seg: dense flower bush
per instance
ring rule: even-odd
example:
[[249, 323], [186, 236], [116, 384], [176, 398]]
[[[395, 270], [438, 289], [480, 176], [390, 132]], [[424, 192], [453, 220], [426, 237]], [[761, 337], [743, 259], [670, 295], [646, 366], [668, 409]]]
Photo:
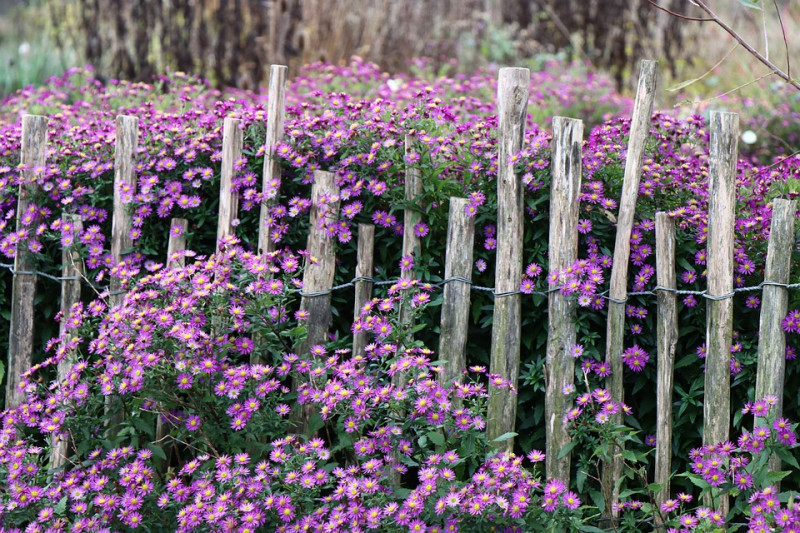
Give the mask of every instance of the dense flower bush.
[[[292, 508], [286, 527], [319, 508], [320, 520], [332, 520], [352, 484], [373, 477], [379, 488], [366, 508], [423, 500], [425, 525], [447, 526], [444, 516], [472, 515], [463, 498], [439, 516], [433, 497], [416, 492], [421, 468], [453, 469], [455, 478], [436, 476], [439, 497], [468, 489], [479, 469], [518, 468], [522, 455], [543, 446], [544, 289], [554, 282], [579, 301], [578, 377], [604, 378], [611, 371], [604, 362], [605, 300], [632, 103], [613, 92], [608, 81], [582, 66], [555, 65], [533, 75], [523, 150], [512, 156], [525, 190], [525, 276], [523, 280], [523, 365], [519, 384], [516, 456], [492, 457], [481, 431], [484, 388], [434, 387], [435, 357], [423, 347], [434, 346], [440, 293], [424, 289], [441, 280], [449, 196], [466, 196], [477, 227], [474, 284], [493, 286], [496, 239], [496, 72], [440, 77], [388, 76], [373, 65], [356, 60], [345, 66], [314, 65], [288, 84], [286, 134], [276, 153], [282, 165], [282, 179], [261, 190], [266, 95], [237, 91], [220, 93], [184, 75], [164, 76], [153, 85], [95, 81], [88, 69], [72, 71], [41, 89], [29, 88], [5, 101], [0, 139], [0, 252], [10, 259], [21, 246], [35, 253], [40, 270], [57, 273], [62, 246], [81, 252], [92, 284], [104, 285], [112, 275], [123, 278], [133, 290], [117, 311], [89, 297], [66, 317], [75, 337], [54, 341], [54, 300], [37, 305], [40, 354], [29, 377], [30, 403], [6, 417], [10, 457], [32, 465], [30, 472], [12, 471], [8, 486], [19, 485], [9, 516], [29, 521], [43, 511], [42, 523], [83, 514], [57, 499], [49, 512], [41, 491], [60, 488], [62, 499], [79, 480], [64, 473], [47, 482], [47, 435], [77, 433], [74, 458], [114, 481], [113, 527], [133, 527], [117, 510], [125, 496], [125, 465], [149, 473], [146, 505], [171, 509], [159, 527], [180, 527], [179, 521], [227, 494], [226, 520], [281, 520], [276, 512]], [[654, 288], [654, 212], [667, 211], [678, 226], [679, 289], [704, 290], [709, 135], [704, 117], [656, 113], [652, 121], [631, 243], [631, 290], [644, 291]], [[315, 169], [334, 171], [340, 191], [341, 215], [326, 226], [337, 242], [336, 284], [354, 278], [355, 234], [359, 221], [376, 224], [376, 278], [392, 279], [411, 268], [418, 291], [414, 306], [420, 328], [413, 344], [386, 314], [397, 302], [395, 293], [351, 320], [352, 297], [348, 291], [334, 291], [330, 345], [302, 346], [303, 314], [291, 297], [306, 257], [293, 251], [306, 247], [310, 184]], [[735, 263], [737, 288], [761, 281], [773, 198], [797, 196], [800, 157], [762, 142], [738, 164]], [[579, 261], [561, 273], [547, 270], [550, 117], [559, 114], [585, 118], [589, 124], [584, 142]], [[242, 204], [236, 232], [241, 243], [224, 258], [205, 258], [184, 270], [163, 270], [170, 216], [188, 218], [188, 248], [209, 252], [215, 246], [222, 119], [240, 117], [246, 140], [235, 183]], [[688, 470], [701, 436], [705, 308], [698, 296], [682, 297], [677, 359], [674, 451], [679, 471]], [[573, 418], [598, 424], [624, 401], [637, 416], [624, 415], [625, 422], [645, 434], [655, 433], [654, 400], [641, 392], [654, 388], [654, 297], [632, 297], [627, 308], [625, 399], [599, 402]], [[140, 118], [137, 189], [121, 191], [133, 214], [135, 248], [122, 265], [114, 265], [108, 250], [113, 179], [114, 116], [132, 114]], [[751, 401], [755, 372], [759, 293], [735, 295], [732, 402]], [[45, 168], [33, 169], [37, 189], [19, 232], [15, 225], [17, 188], [24, 180], [19, 164], [20, 117], [26, 113], [48, 114], [51, 148]], [[585, 480], [549, 481], [513, 470], [533, 503], [556, 492], [564, 524], [578, 518], [575, 501], [596, 503]], [[418, 256], [400, 258], [404, 170], [411, 164], [421, 172], [424, 193], [414, 201], [422, 219], [414, 229], [423, 242]], [[484, 291], [472, 292], [469, 365], [486, 367], [492, 300]], [[514, 494], [497, 492], [475, 515], [509, 527], [531, 527], [537, 515], [513, 510]], [[377, 382], [394, 372], [393, 363], [419, 376], [404, 398], [383, 397], [382, 387], [350, 382], [353, 373]], [[274, 198], [268, 226], [281, 251], [264, 264], [253, 253], [261, 201]], [[234, 489], [267, 479], [290, 498], [255, 512]], [[323, 442], [287, 436], [287, 417], [297, 401], [318, 414], [310, 423]], [[649, 471], [651, 439], [578, 424], [574, 431], [628, 439], [639, 467]], [[366, 328], [379, 338], [365, 361], [345, 355], [354, 328]], [[784, 326], [788, 335], [787, 360], [796, 357], [800, 299], [793, 290]], [[54, 379], [55, 362], [82, 353], [67, 383], [39, 390]], [[397, 415], [418, 410], [417, 401], [437, 392], [451, 402], [447, 409], [427, 409], [410, 418]], [[592, 446], [575, 448], [580, 477], [597, 456]], [[373, 439], [373, 450], [359, 460], [349, 428], [361, 439]], [[458, 464], [425, 464], [429, 455], [458, 452]], [[79, 213], [85, 222], [82, 233], [61, 221], [62, 213]], [[330, 475], [312, 488], [298, 485], [306, 474], [312, 477], [321, 469]], [[345, 469], [373, 459], [381, 464], [374, 472]], [[120, 421], [111, 435], [103, 423], [107, 408]], [[388, 516], [358, 525], [405, 526]], [[320, 498], [334, 493], [341, 480], [346, 494], [321, 506]], [[38, 491], [28, 506], [17, 501], [29, 486]], [[321, 454], [329, 453], [345, 471], [339, 477]], [[325, 388], [330, 378], [347, 396], [340, 400]], [[175, 478], [185, 487], [176, 499], [166, 484]], [[624, 490], [642, 489], [636, 476], [622, 481]], [[24, 432], [41, 434], [25, 444], [12, 445]], [[674, 480], [688, 493], [696, 486], [689, 477]], [[288, 457], [275, 465], [269, 455], [279, 447]], [[410, 442], [412, 458], [404, 462], [400, 440]], [[404, 152], [404, 136], [414, 135], [414, 149]], [[799, 399], [787, 396], [783, 409], [796, 409]], [[792, 472], [783, 483], [798, 485], [800, 473]], [[399, 479], [407, 493], [388, 488]], [[162, 474], [168, 464], [183, 473]], [[788, 364], [789, 381], [798, 371]]]

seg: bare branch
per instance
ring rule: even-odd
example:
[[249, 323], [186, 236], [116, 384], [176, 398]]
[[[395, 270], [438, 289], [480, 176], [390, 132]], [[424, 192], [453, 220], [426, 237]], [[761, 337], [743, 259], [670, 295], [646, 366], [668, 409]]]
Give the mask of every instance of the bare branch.
[[709, 21], [713, 22], [715, 20], [712, 18], [703, 18], [691, 17], [674, 12], [660, 5], [653, 0], [648, 0], [649, 3], [658, 9], [663, 11], [673, 16], [684, 20], [704, 22]]
[[712, 20], [732, 37], [740, 43], [746, 50], [774, 73], [784, 80], [793, 87], [800, 90], [800, 82], [795, 80], [756, 50], [748, 43], [732, 28], [722, 20], [707, 6], [703, 0], [689, 0], [694, 4], [707, 13]]

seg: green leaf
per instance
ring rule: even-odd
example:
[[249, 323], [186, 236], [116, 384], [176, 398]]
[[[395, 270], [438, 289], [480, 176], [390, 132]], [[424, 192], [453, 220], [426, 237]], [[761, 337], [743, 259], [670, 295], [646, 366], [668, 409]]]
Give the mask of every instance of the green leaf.
[[440, 447], [445, 447], [445, 440], [444, 436], [440, 433], [435, 431], [431, 431], [427, 433], [427, 437], [435, 446]]
[[308, 425], [308, 429], [309, 433], [314, 433], [321, 429], [325, 424], [321, 417], [318, 413], [314, 413], [309, 420]]
[[147, 444], [147, 448], [152, 451], [153, 455], [157, 457], [163, 461], [166, 461], [167, 457], [164, 451], [160, 446], [153, 444]]
[[788, 464], [797, 470], [800, 470], [800, 465], [793, 455], [785, 448], [776, 448], [775, 451], [776, 455], [784, 462]]
[[68, 497], [69, 496], [63, 496], [59, 501], [57, 505], [53, 509], [54, 515], [59, 516], [63, 515], [65, 513]]
[[518, 436], [518, 433], [514, 432], [507, 432], [492, 440], [492, 442], [503, 442]]
[[605, 509], [605, 502], [601, 491], [595, 490], [589, 490], [589, 494], [595, 506], [601, 514]]
[[2, 382], [5, 372], [5, 367], [2, 361], [0, 361], [0, 382]]
[[425, 448], [427, 444], [427, 438], [425, 435], [421, 435], [418, 440], [418, 444], [420, 448]]
[[559, 460], [563, 458], [570, 453], [573, 448], [578, 444], [578, 440], [573, 440], [567, 444], [560, 450], [558, 455], [557, 458]]

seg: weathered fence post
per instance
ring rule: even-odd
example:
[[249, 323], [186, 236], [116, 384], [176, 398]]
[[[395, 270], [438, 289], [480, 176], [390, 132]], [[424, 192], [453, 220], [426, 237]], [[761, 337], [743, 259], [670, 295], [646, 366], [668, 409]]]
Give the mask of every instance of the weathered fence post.
[[323, 225], [325, 219], [335, 220], [338, 215], [339, 205], [339, 190], [335, 182], [335, 174], [324, 171], [315, 171], [311, 197], [312, 201], [307, 249], [311, 259], [306, 267], [303, 278], [303, 290], [300, 308], [309, 312], [307, 337], [304, 350], [312, 345], [326, 342], [326, 338], [331, 319], [330, 290], [333, 285], [335, 270], [335, 254], [333, 238], [328, 236]]
[[[32, 367], [33, 341], [34, 305], [37, 278], [32, 253], [24, 246], [18, 245], [14, 260], [8, 357], [7, 366], [6, 408], [16, 407], [25, 401], [25, 394], [20, 388], [22, 374]], [[21, 161], [24, 182], [19, 187], [16, 215], [16, 231], [26, 229], [21, 220], [29, 206], [30, 196], [34, 191], [36, 173], [44, 169], [46, 159], [48, 119], [43, 116], [25, 115], [22, 120]]]
[[[73, 305], [81, 301], [81, 277], [83, 273], [81, 256], [78, 251], [63, 249], [62, 256], [61, 303], [60, 308], [62, 318], [59, 327], [59, 335], [63, 339], [62, 346], [70, 341], [66, 337], [69, 314]], [[69, 442], [61, 435], [54, 435], [50, 465], [54, 470], [64, 466], [69, 455]], [[71, 358], [64, 358], [57, 364], [57, 381], [60, 387], [67, 380], [74, 362]], [[76, 237], [81, 234], [83, 230], [82, 220], [79, 214], [62, 215], [62, 224], [71, 224], [73, 233]]]
[[[768, 395], [775, 396], [778, 402], [773, 408], [777, 417], [782, 416], [784, 390], [786, 337], [782, 327], [782, 320], [786, 316], [788, 305], [788, 289], [777, 284], [788, 284], [790, 279], [791, 261], [791, 254], [794, 247], [794, 233], [797, 204], [796, 200], [775, 199], [773, 203], [772, 219], [770, 229], [760, 316], [756, 386], [755, 398], [760, 399]], [[774, 454], [770, 460], [770, 470], [775, 471], [780, 470], [780, 459]]]
[[267, 225], [267, 221], [270, 216], [270, 208], [275, 204], [280, 186], [281, 175], [280, 164], [275, 154], [276, 146], [283, 140], [284, 130], [285, 108], [285, 84], [288, 67], [281, 65], [271, 65], [267, 110], [267, 123], [264, 162], [262, 182], [262, 192], [264, 196], [262, 200], [259, 223], [258, 254], [266, 254], [274, 250], [275, 245], [270, 236], [270, 229]]
[[[658, 302], [657, 321], [657, 413], [655, 472], [655, 483], [663, 486], [656, 494], [656, 500], [659, 508], [670, 496], [669, 483], [671, 472], [672, 434], [672, 409], [674, 358], [678, 337], [676, 293], [669, 290], [659, 290], [657, 294]], [[675, 223], [665, 212], [657, 212], [656, 217], [656, 265], [657, 285], [664, 289], [677, 289], [675, 258]]]
[[[523, 233], [523, 187], [515, 171], [512, 156], [522, 148], [529, 93], [530, 71], [524, 68], [502, 68], [499, 73], [498, 90], [498, 172], [497, 177], [498, 219], [495, 284], [495, 294], [491, 348], [490, 372], [498, 374], [516, 387], [518, 381], [520, 358], [521, 302], [519, 291], [523, 267], [522, 247]], [[488, 405], [487, 436], [490, 442], [515, 428], [517, 400], [516, 395], [505, 389], [499, 390], [490, 386], [490, 395]], [[508, 439], [497, 446], [510, 451], [513, 447], [513, 439]]]
[[[729, 437], [730, 415], [730, 350], [732, 338], [733, 282], [733, 251], [735, 211], [735, 186], [737, 159], [738, 115], [733, 113], [711, 112], [710, 119], [709, 185], [708, 190], [709, 202], [707, 252], [707, 319], [706, 342], [707, 347], [704, 386], [704, 411], [703, 444], [707, 445], [727, 441]], [[728, 510], [728, 498], [722, 496], [718, 510], [725, 515]], [[711, 504], [710, 494], [705, 502], [707, 506]]]
[[234, 221], [238, 216], [238, 194], [233, 191], [234, 164], [242, 156], [243, 134], [240, 125], [242, 120], [228, 117], [224, 119], [221, 170], [218, 222], [216, 251], [220, 252], [220, 240], [226, 236], [234, 233]]
[[[357, 259], [356, 270], [354, 314], [354, 321], [359, 318], [362, 308], [371, 298], [373, 284], [371, 280], [373, 272], [375, 226], [371, 224], [359, 224], [358, 229]], [[368, 335], [366, 331], [355, 332], [353, 338], [353, 356], [365, 356], [365, 348], [368, 343]]]
[[[177, 254], [185, 250], [186, 242], [185, 232], [188, 225], [187, 219], [173, 218], [170, 224], [170, 233], [168, 243], [166, 268], [172, 268], [183, 267], [185, 264], [185, 257]], [[165, 469], [170, 464], [173, 447], [172, 443], [165, 442], [171, 428], [160, 412], [159, 412], [156, 423], [156, 437], [155, 442], [161, 447], [165, 454]]]
[[[327, 218], [333, 223], [338, 216], [339, 204], [339, 189], [335, 182], [335, 174], [325, 171], [315, 171], [311, 195], [312, 202], [310, 216], [309, 233], [306, 246], [309, 256], [303, 276], [303, 289], [300, 308], [308, 312], [306, 339], [299, 348], [299, 353], [307, 352], [313, 345], [326, 343], [331, 318], [331, 293], [335, 272], [335, 250], [334, 238], [328, 235], [324, 223]], [[305, 404], [301, 410], [298, 431], [308, 435], [308, 423], [314, 411], [312, 406]]]
[[[548, 300], [548, 332], [545, 374], [546, 390], [545, 400], [546, 446], [546, 473], [548, 478], [556, 478], [566, 481], [570, 479], [570, 456], [558, 457], [560, 452], [570, 441], [566, 425], [561, 422], [569, 407], [563, 388], [574, 383], [574, 359], [571, 352], [576, 342], [575, 302], [559, 292], [550, 292]], [[551, 165], [550, 218], [548, 252], [549, 272], [559, 272], [577, 261], [578, 239], [579, 200], [582, 172], [582, 146], [584, 125], [582, 121], [563, 117], [554, 117]]]
[[468, 200], [451, 196], [450, 201], [444, 277], [446, 281], [443, 294], [438, 359], [446, 361], [437, 379], [446, 387], [454, 380], [460, 380], [463, 372], [466, 368], [466, 348], [470, 303], [470, 287], [474, 240], [474, 218], [466, 215]]
[[[119, 305], [124, 299], [124, 292], [122, 288], [122, 277], [118, 271], [125, 257], [133, 246], [133, 240], [131, 235], [132, 225], [132, 215], [124, 198], [133, 194], [137, 186], [137, 178], [135, 166], [135, 158], [138, 148], [139, 122], [137, 117], [120, 115], [116, 117], [114, 196], [113, 201], [111, 251], [115, 270], [110, 277], [108, 302], [109, 308]], [[123, 413], [119, 410], [121, 403], [114, 395], [108, 395], [105, 402], [107, 419], [106, 424], [111, 436], [122, 419]]]
[[[416, 166], [407, 163], [405, 171], [404, 197], [405, 201], [402, 252], [403, 257], [411, 256], [413, 260], [418, 260], [420, 249], [420, 238], [416, 235], [415, 226], [420, 220], [421, 216], [416, 203], [422, 192], [422, 185], [420, 177], [420, 170]], [[400, 310], [400, 326], [409, 330], [413, 327], [411, 315], [410, 301], [403, 301]], [[415, 138], [411, 135], [405, 135], [405, 149], [406, 161], [415, 148]], [[402, 266], [401, 271], [401, 277], [410, 278], [414, 276], [413, 268]], [[404, 379], [404, 372], [397, 372], [393, 380], [396, 386], [400, 386]], [[406, 300], [410, 300], [411, 288], [403, 291], [402, 298]], [[410, 332], [402, 339], [410, 340]], [[402, 346], [398, 347], [402, 350]]]
[[[137, 177], [135, 167], [135, 159], [138, 148], [139, 122], [137, 117], [120, 115], [116, 117], [115, 167], [111, 249], [114, 265], [120, 265], [133, 245], [131, 234], [132, 227], [132, 215], [123, 197], [128, 195], [132, 195], [137, 185]], [[121, 278], [117, 275], [112, 275], [109, 281], [109, 308], [120, 304], [125, 297], [121, 289]]]
[[168, 241], [167, 259], [166, 268], [183, 267], [185, 264], [185, 259], [183, 256], [177, 257], [176, 254], [185, 250], [186, 244], [186, 238], [185, 234], [188, 224], [187, 219], [177, 218], [171, 219], [169, 240]]
[[[609, 364], [611, 373], [607, 381], [607, 387], [613, 399], [617, 401], [624, 401], [622, 356], [627, 294], [628, 265], [630, 257], [630, 239], [644, 157], [646, 142], [650, 132], [657, 77], [657, 62], [642, 60], [640, 74], [630, 129], [629, 139], [617, 225], [614, 254], [610, 280], [606, 348], [606, 360]], [[618, 490], [616, 482], [622, 474], [622, 462], [621, 451], [615, 448], [612, 461], [604, 466], [602, 485], [605, 502], [605, 515], [610, 516], [617, 500]], [[614, 415], [612, 421], [616, 424], [621, 422], [622, 416], [621, 412]]]

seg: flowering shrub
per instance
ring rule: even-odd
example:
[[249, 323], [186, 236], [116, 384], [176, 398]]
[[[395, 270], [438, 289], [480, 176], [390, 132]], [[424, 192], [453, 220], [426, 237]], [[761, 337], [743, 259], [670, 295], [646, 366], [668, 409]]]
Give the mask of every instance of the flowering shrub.
[[[419, 309], [425, 299], [393, 287], [386, 298], [376, 298], [362, 311], [361, 322], [376, 337], [364, 356], [348, 356], [347, 351], [314, 344], [304, 352], [290, 352], [303, 340], [304, 328], [295, 300], [302, 255], [280, 250], [263, 259], [244, 250], [231, 237], [223, 253], [174, 270], [155, 269], [131, 288], [122, 304], [107, 311], [100, 300], [70, 309], [65, 336], [51, 341], [51, 356], [26, 374], [27, 402], [5, 414], [0, 442], [0, 471], [5, 489], [0, 498], [0, 526], [6, 531], [28, 523], [27, 531], [62, 530], [95, 531], [100, 528], [193, 531], [252, 531], [264, 527], [287, 532], [298, 527], [344, 531], [483, 531], [489, 525], [528, 530], [546, 514], [559, 513], [564, 520], [578, 504], [577, 496], [553, 481], [543, 487], [537, 474], [514, 454], [494, 455], [483, 431], [487, 385], [471, 379], [440, 383], [430, 349], [405, 346], [402, 332], [386, 330], [382, 325], [396, 319], [403, 299]], [[315, 407], [307, 435], [291, 434], [290, 409], [295, 402]], [[54, 437], [70, 446], [66, 466], [53, 469], [48, 442]], [[66, 379], [42, 385], [35, 379], [63, 360], [72, 363]], [[395, 388], [391, 377], [401, 371], [407, 384]], [[489, 375], [491, 387], [509, 387], [502, 379]], [[471, 375], [480, 377], [486, 370], [475, 366]], [[107, 413], [108, 405], [116, 405], [121, 413]], [[250, 364], [251, 353], [266, 363]]]
[[[197, 471], [180, 475], [189, 487], [196, 472], [216, 473], [218, 457], [247, 453], [251, 459], [237, 466], [248, 479], [262, 475], [253, 466], [276, 446], [309, 462], [314, 453], [295, 451], [311, 442], [298, 437], [280, 444], [295, 402], [309, 404], [317, 414], [309, 422], [334, 458], [346, 455], [358, 438], [392, 424], [365, 426], [361, 414], [370, 412], [369, 424], [383, 417], [348, 397], [336, 402], [324, 386], [350, 358], [342, 352], [354, 330], [367, 330], [377, 337], [375, 345], [361, 365], [391, 375], [393, 362], [416, 375], [435, 374], [434, 356], [422, 350], [434, 342], [439, 295], [426, 287], [442, 279], [449, 196], [467, 196], [477, 232], [474, 284], [492, 286], [496, 244], [496, 74], [487, 72], [436, 79], [389, 75], [357, 59], [347, 66], [315, 65], [288, 83], [286, 135], [276, 154], [282, 165], [282, 178], [261, 190], [265, 112], [264, 96], [241, 91], [219, 93], [182, 74], [159, 78], [154, 85], [96, 81], [87, 70], [73, 71], [42, 89], [27, 89], [5, 101], [0, 139], [0, 252], [10, 259], [22, 246], [35, 253], [40, 271], [57, 272], [60, 247], [72, 247], [84, 256], [90, 282], [103, 284], [113, 275], [145, 290], [132, 290], [124, 307], [109, 314], [102, 301], [86, 300], [66, 317], [75, 337], [51, 343], [48, 359], [43, 348], [27, 382], [31, 390], [54, 379], [54, 363], [70, 354], [86, 353], [73, 367], [74, 378], [48, 392], [62, 411], [43, 413], [53, 405], [32, 403], [8, 424], [47, 435], [76, 433], [75, 460], [95, 461], [105, 472], [124, 459], [153, 469], [153, 495], [169, 480], [158, 472], [195, 447]], [[599, 76], [583, 74], [585, 85], [562, 64], [534, 74], [523, 150], [511, 156], [525, 188], [525, 274], [521, 285], [523, 312], [517, 455], [543, 446], [543, 289], [556, 285], [578, 300], [581, 368], [603, 378], [611, 372], [603, 356], [604, 309], [629, 124], [630, 101], [613, 93]], [[708, 133], [703, 116], [680, 118], [658, 112], [652, 120], [631, 243], [631, 290], [654, 288], [654, 212], [667, 211], [678, 227], [679, 289], [705, 289], [708, 188]], [[413, 344], [381, 306], [397, 307], [401, 293], [394, 292], [353, 319], [341, 312], [333, 317], [330, 344], [319, 344], [323, 354], [302, 345], [304, 315], [291, 296], [306, 257], [289, 251], [305, 247], [310, 184], [315, 169], [334, 171], [340, 191], [341, 215], [325, 228], [337, 240], [336, 284], [354, 278], [355, 230], [360, 221], [376, 224], [376, 278], [389, 279], [413, 267], [417, 297], [412, 303], [420, 329]], [[389, 453], [381, 451], [382, 487], [399, 476], [407, 486], [429, 453], [440, 453], [439, 434], [454, 446], [462, 462], [452, 467], [463, 484], [486, 463], [488, 445], [480, 440], [482, 389], [463, 399], [472, 409], [464, 419], [429, 409], [407, 419], [428, 392], [414, 387], [402, 398], [389, 400], [400, 434], [390, 434]], [[575, 114], [590, 121], [583, 152], [579, 261], [561, 272], [546, 272], [550, 139], [546, 117]], [[737, 288], [761, 282], [773, 198], [792, 195], [800, 170], [800, 156], [773, 159], [763, 146], [757, 157], [748, 156], [738, 164], [735, 266]], [[222, 119], [229, 116], [241, 118], [246, 141], [234, 181], [242, 209], [236, 230], [242, 249], [226, 259], [207, 258], [181, 272], [162, 270], [170, 216], [188, 218], [187, 244], [194, 250], [211, 250], [215, 246]], [[686, 295], [679, 306], [681, 335], [676, 351], [675, 464], [689, 468], [688, 453], [700, 443], [705, 311], [696, 295]], [[627, 307], [625, 398], [644, 433], [654, 433], [655, 415], [649, 391], [655, 380], [654, 298], [632, 296]], [[113, 173], [113, 117], [120, 112], [140, 118], [137, 189], [120, 191], [133, 214], [135, 248], [122, 265], [114, 265], [108, 250]], [[24, 180], [18, 162], [22, 113], [48, 114], [51, 148], [45, 168], [33, 169], [38, 189], [18, 231], [14, 224], [17, 188]], [[732, 402], [748, 401], [755, 374], [758, 292], [735, 295]], [[414, 230], [423, 243], [416, 257], [400, 257], [404, 172], [409, 165], [419, 169], [424, 191], [414, 201], [421, 218]], [[471, 367], [486, 367], [492, 306], [488, 293], [473, 291], [468, 356]], [[260, 204], [274, 198], [268, 221], [271, 235], [283, 251], [263, 264], [253, 254]], [[784, 328], [788, 334], [787, 360], [795, 357], [800, 326], [798, 292], [792, 291]], [[56, 302], [47, 300], [37, 307], [40, 346], [56, 334], [49, 318], [56, 314]], [[412, 466], [395, 453], [402, 438], [418, 449]], [[115, 414], [123, 442], [106, 436], [105, 411]], [[353, 309], [349, 290], [332, 293], [333, 309]], [[63, 213], [79, 213], [85, 222], [82, 233], [60, 220]], [[44, 464], [44, 436], [23, 451]], [[576, 447], [576, 464], [588, 464], [596, 448]], [[574, 506], [573, 480], [565, 481], [560, 501]], [[404, 135], [414, 135], [414, 149], [405, 154]], [[148, 345], [155, 332], [164, 335], [159, 348]], [[591, 501], [589, 490], [577, 489], [577, 500]], [[798, 406], [798, 398], [786, 397], [787, 413]], [[430, 424], [453, 431], [452, 437], [429, 429]], [[531, 518], [509, 516], [509, 528]], [[64, 517], [67, 510], [53, 504], [53, 516]], [[626, 477], [622, 490], [640, 490]], [[224, 261], [232, 261], [231, 272], [219, 272]], [[795, 379], [797, 370], [789, 364], [786, 379]], [[342, 375], [342, 387], [360, 397]], [[33, 517], [17, 506], [13, 516]], [[800, 483], [794, 472], [784, 482]]]

